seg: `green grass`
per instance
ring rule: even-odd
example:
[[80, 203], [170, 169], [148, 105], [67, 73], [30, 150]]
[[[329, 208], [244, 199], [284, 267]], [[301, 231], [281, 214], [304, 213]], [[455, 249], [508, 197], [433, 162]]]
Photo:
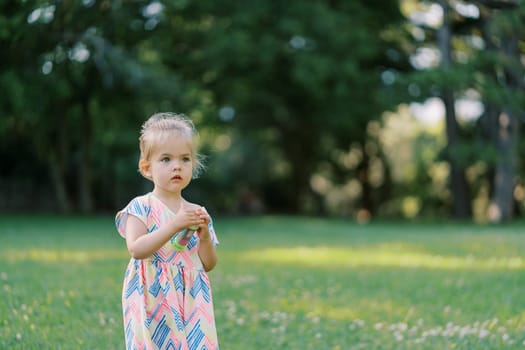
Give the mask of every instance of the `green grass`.
[[[218, 267], [210, 273], [213, 286], [216, 318], [221, 348], [225, 350], [306, 349], [523, 349], [525, 345], [525, 259], [525, 237], [518, 224], [500, 227], [462, 224], [437, 224], [377, 223], [361, 225], [343, 221], [306, 218], [256, 218], [236, 219], [215, 217], [220, 242]], [[122, 278], [128, 259], [124, 240], [118, 236], [111, 217], [87, 218], [68, 218], [33, 216], [0, 216], [0, 349], [124, 349], [120, 298]]]

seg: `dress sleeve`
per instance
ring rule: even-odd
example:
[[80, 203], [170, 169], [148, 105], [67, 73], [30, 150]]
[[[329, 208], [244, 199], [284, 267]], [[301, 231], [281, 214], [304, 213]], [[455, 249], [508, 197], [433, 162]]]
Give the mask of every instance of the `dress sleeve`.
[[124, 238], [126, 237], [126, 224], [128, 215], [132, 215], [138, 217], [147, 227], [147, 219], [149, 212], [149, 207], [140, 196], [130, 201], [128, 205], [117, 213], [115, 218], [115, 222], [118, 233]]
[[212, 242], [214, 246], [218, 246], [219, 244], [219, 242], [216, 233], [214, 229], [213, 222], [213, 220], [210, 220], [210, 222], [208, 226], [209, 227], [209, 231]]

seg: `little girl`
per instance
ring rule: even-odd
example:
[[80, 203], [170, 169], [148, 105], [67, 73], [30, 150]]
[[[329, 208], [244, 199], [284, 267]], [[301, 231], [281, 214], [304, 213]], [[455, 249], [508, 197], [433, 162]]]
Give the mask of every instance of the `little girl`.
[[[159, 113], [152, 116], [143, 124], [140, 139], [139, 172], [154, 183], [152, 192], [136, 197], [116, 215], [117, 230], [125, 239], [131, 258], [125, 274], [122, 297], [126, 350], [174, 349], [189, 350], [219, 350], [215, 324], [210, 283], [207, 273], [215, 267], [217, 260], [215, 246], [219, 245], [210, 217], [204, 208], [186, 201], [182, 196], [181, 192], [202, 167], [195, 149], [195, 130], [192, 122], [183, 116], [169, 113]], [[173, 242], [175, 235], [191, 226], [198, 226], [197, 231], [188, 242], [182, 252], [174, 248]]]

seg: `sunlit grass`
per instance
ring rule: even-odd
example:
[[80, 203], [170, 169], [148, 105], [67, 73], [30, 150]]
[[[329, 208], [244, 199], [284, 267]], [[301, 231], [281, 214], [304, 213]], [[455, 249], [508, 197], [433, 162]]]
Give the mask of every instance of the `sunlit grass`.
[[[525, 349], [525, 280], [523, 256], [525, 241], [519, 225], [500, 227], [445, 224], [373, 224], [362, 226], [339, 220], [270, 217], [243, 219], [214, 218], [221, 243], [219, 247], [219, 266], [211, 272], [218, 330], [222, 350], [244, 349], [341, 349]], [[111, 218], [1, 217], [0, 225], [0, 349], [123, 349], [123, 337], [120, 298], [124, 270], [129, 258], [124, 241], [116, 232]]]
[[525, 262], [520, 256], [478, 258], [472, 255], [462, 256], [450, 256], [434, 255], [408, 251], [390, 250], [384, 248], [378, 249], [372, 246], [368, 249], [360, 249], [329, 247], [303, 247], [292, 248], [273, 248], [258, 250], [249, 250], [237, 255], [238, 259], [247, 262], [282, 264], [289, 264], [324, 267], [348, 267], [371, 266], [441, 269], [505, 270], [524, 270]]
[[98, 250], [76, 249], [41, 249], [33, 248], [35, 249], [13, 250], [6, 250], [2, 259], [12, 262], [30, 261], [48, 263], [71, 262], [82, 262], [87, 263], [99, 260], [124, 259], [129, 258], [128, 252], [121, 249], [102, 249]]

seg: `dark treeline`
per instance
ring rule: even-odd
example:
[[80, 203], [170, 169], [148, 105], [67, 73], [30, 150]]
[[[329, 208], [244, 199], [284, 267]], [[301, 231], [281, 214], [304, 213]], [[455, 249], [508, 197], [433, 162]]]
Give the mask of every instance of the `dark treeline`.
[[[66, 213], [113, 212], [135, 194], [150, 190], [150, 184], [137, 173], [139, 125], [154, 111], [182, 112], [193, 119], [200, 133], [201, 152], [207, 157], [208, 171], [188, 189], [188, 196], [215, 211], [226, 213], [291, 213], [346, 216], [368, 221], [369, 217], [436, 216], [463, 218], [483, 217], [498, 223], [519, 216], [525, 196], [521, 158], [525, 149], [520, 137], [523, 118], [525, 6], [518, 1], [331, 1], [285, 2], [273, 0], [235, 1], [1, 1], [0, 5], [0, 157], [0, 211], [48, 211]], [[416, 174], [406, 183], [393, 176], [395, 150], [384, 148], [384, 113], [399, 111], [401, 106], [438, 97], [445, 109], [444, 144], [437, 143], [430, 163], [446, 165], [446, 187], [437, 189], [431, 165], [414, 160]], [[480, 117], [466, 121], [457, 113], [456, 102], [468, 94], [484, 106]], [[423, 131], [410, 147], [422, 150], [427, 136]]]

